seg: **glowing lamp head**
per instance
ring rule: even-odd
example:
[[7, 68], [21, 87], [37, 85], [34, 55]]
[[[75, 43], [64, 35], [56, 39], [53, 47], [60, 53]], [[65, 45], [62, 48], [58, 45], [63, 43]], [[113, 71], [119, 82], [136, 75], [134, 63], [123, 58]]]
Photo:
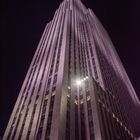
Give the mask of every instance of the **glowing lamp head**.
[[88, 76], [86, 76], [86, 79], [88, 79]]
[[82, 80], [85, 81], [87, 79], [85, 78]]
[[78, 86], [81, 85], [82, 81], [81, 80], [77, 80], [76, 83]]

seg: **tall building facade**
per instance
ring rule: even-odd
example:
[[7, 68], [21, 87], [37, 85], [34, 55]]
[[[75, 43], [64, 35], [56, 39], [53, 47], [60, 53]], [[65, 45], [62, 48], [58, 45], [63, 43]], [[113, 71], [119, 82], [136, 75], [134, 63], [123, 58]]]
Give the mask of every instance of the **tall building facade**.
[[136, 140], [140, 131], [140, 103], [122, 64], [107, 33], [93, 12], [85, 7], [80, 0], [64, 0], [56, 11], [53, 19], [46, 26], [43, 34], [32, 61], [17, 100], [4, 135], [2, 140]]

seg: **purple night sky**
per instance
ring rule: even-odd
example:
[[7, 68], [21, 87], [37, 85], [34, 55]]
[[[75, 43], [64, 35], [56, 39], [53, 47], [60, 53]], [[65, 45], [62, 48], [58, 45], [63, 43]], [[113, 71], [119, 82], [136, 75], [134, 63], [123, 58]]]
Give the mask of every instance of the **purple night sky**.
[[[39, 41], [44, 29], [47, 22], [51, 20], [53, 16], [55, 11], [58, 7], [61, 1], [59, 0], [29, 0], [11, 0], [13, 1], [3, 0], [1, 11], [1, 15], [0, 30], [2, 42], [1, 48], [2, 50], [1, 58], [2, 62], [1, 66], [2, 70], [1, 86], [0, 109], [0, 136], [2, 136], [8, 122], [10, 115], [15, 103], [24, 79]], [[81, 0], [85, 5], [93, 10], [109, 34], [113, 42], [120, 57], [137, 94], [140, 99], [140, 53], [140, 4], [139, 0]]]

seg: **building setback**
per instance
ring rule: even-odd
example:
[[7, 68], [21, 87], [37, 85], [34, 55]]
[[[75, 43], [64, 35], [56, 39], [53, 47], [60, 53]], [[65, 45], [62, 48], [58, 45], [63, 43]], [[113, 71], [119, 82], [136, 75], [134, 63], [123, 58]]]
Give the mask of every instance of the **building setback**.
[[136, 140], [140, 133], [140, 103], [122, 64], [112, 43], [107, 33], [91, 9], [87, 9], [80, 0], [64, 0], [56, 11], [53, 19], [47, 24], [30, 66], [11, 116], [2, 140]]

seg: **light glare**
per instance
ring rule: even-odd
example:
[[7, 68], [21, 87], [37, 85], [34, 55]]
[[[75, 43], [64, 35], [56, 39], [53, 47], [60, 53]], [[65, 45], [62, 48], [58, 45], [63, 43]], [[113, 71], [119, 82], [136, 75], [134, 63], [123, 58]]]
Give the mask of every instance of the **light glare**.
[[77, 80], [76, 82], [78, 86], [81, 85], [82, 81], [81, 80]]

